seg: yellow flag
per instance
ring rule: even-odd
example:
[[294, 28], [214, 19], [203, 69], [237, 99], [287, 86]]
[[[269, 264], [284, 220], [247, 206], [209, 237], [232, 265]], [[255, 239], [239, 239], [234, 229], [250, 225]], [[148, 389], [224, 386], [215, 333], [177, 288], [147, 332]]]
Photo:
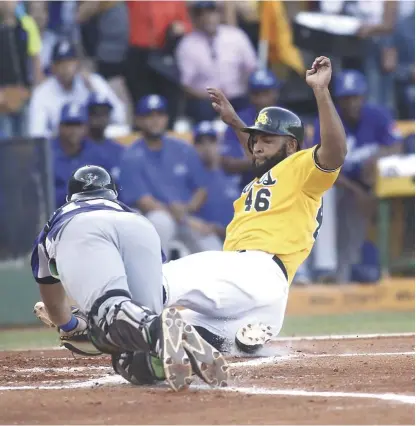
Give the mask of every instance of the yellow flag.
[[260, 10], [260, 40], [264, 40], [268, 42], [269, 61], [271, 64], [280, 63], [285, 65], [291, 68], [301, 75], [305, 73], [305, 68], [302, 57], [298, 48], [293, 43], [291, 24], [288, 21], [285, 7], [282, 1], [278, 0], [272, 0], [270, 1], [262, 1], [258, 2]]

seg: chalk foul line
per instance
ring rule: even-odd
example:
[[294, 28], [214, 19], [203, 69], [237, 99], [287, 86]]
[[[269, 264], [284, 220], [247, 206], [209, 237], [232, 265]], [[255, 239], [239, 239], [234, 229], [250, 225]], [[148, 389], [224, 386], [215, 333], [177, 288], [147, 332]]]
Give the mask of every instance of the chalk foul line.
[[[216, 389], [211, 388], [203, 384], [195, 384], [191, 386], [190, 391], [195, 390], [200, 390], [237, 393], [256, 395], [305, 397], [328, 398], [351, 398], [372, 399], [409, 404], [416, 404], [416, 398], [411, 395], [404, 395], [389, 393], [381, 394], [363, 393], [316, 391], [298, 390], [255, 387], [238, 387], [238, 386], [226, 388]], [[79, 382], [59, 385], [17, 386], [0, 386], [0, 391], [21, 390], [57, 390], [72, 389], [91, 388], [99, 386], [124, 385], [131, 386], [121, 376], [106, 376]], [[144, 390], [166, 389], [166, 385], [138, 388]]]

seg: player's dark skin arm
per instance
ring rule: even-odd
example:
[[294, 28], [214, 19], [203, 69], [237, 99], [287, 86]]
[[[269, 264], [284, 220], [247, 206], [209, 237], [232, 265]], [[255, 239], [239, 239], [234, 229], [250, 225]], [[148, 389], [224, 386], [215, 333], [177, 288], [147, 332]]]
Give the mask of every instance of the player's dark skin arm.
[[200, 210], [201, 206], [203, 205], [207, 198], [207, 192], [205, 188], [200, 188], [193, 194], [192, 198], [187, 207], [188, 212], [190, 213], [194, 213]]
[[146, 195], [139, 199], [136, 203], [137, 206], [142, 213], [145, 214], [151, 211], [160, 210], [167, 210], [166, 206], [162, 203], [158, 201], [151, 196], [150, 195]]
[[316, 58], [312, 65], [311, 69], [306, 72], [306, 83], [313, 89], [318, 108], [320, 127], [320, 146], [317, 152], [317, 161], [322, 168], [329, 170], [334, 170], [342, 166], [347, 152], [347, 148], [345, 131], [341, 120], [337, 112], [328, 89], [329, 84], [332, 72], [330, 60], [323, 56]]
[[66, 293], [61, 283], [54, 284], [39, 284], [39, 288], [42, 300], [45, 306], [50, 318], [53, 323], [59, 325], [66, 324], [70, 321], [72, 316], [71, 309]]
[[226, 172], [231, 173], [241, 173], [249, 171], [251, 169], [252, 165], [250, 160], [246, 158], [235, 158], [226, 156], [222, 156], [224, 157], [221, 157], [221, 163], [222, 167]]
[[220, 116], [223, 122], [230, 126], [234, 131], [238, 138], [240, 143], [242, 146], [247, 157], [251, 160], [252, 155], [248, 149], [248, 141], [249, 135], [241, 131], [242, 128], [246, 127], [246, 125], [240, 118], [234, 109], [231, 104], [221, 90], [214, 88], [207, 88], [208, 93], [214, 109]]

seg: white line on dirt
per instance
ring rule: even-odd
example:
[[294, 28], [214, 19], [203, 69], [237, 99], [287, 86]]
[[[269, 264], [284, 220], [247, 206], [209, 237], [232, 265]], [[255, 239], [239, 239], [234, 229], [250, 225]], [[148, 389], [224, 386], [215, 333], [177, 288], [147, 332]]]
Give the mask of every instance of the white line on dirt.
[[90, 371], [112, 371], [113, 369], [108, 366], [86, 366], [84, 367], [58, 367], [60, 368], [52, 367], [43, 367], [25, 368], [21, 369], [17, 368], [11, 368], [15, 371], [19, 373], [43, 373], [47, 372], [58, 373], [70, 373]]
[[326, 358], [349, 357], [362, 357], [395, 356], [403, 356], [410, 355], [414, 356], [416, 352], [386, 352], [384, 353], [352, 353], [330, 354], [291, 354], [283, 356], [276, 356], [261, 358], [232, 363], [232, 366], [237, 367], [246, 367], [250, 366], [252, 367], [272, 364], [284, 361], [298, 360], [315, 358]]
[[416, 397], [409, 395], [403, 395], [390, 393], [384, 394], [357, 393], [343, 392], [329, 392], [321, 391], [323, 392], [300, 390], [289, 390], [265, 388], [245, 387], [238, 387], [234, 388], [223, 388], [224, 391], [256, 395], [265, 395], [288, 396], [322, 397], [325, 398], [361, 398], [374, 399], [411, 404], [416, 404]]
[[370, 334], [364, 334], [358, 335], [356, 334], [346, 335], [306, 336], [282, 337], [278, 337], [272, 340], [275, 341], [303, 341], [326, 340], [344, 340], [367, 339], [380, 338], [403, 337], [415, 337], [415, 333], [411, 332], [407, 333], [392, 333]]
[[[398, 356], [414, 356], [415, 352], [408, 351], [410, 352], [395, 352], [373, 353], [351, 353], [329, 354], [292, 354], [281, 356], [276, 356], [252, 359], [243, 361], [233, 362], [230, 364], [234, 367], [253, 367], [278, 363], [284, 361], [292, 361], [305, 359], [324, 358], [353, 357], [375, 357]], [[108, 366], [81, 366], [79, 367], [50, 367], [18, 368], [14, 368], [12, 369], [18, 373], [43, 373], [47, 372], [60, 373], [72, 373], [90, 371], [112, 371], [112, 368]]]
[[[388, 393], [386, 394], [379, 394], [361, 393], [313, 391], [299, 390], [291, 390], [268, 388], [246, 387], [232, 387], [228, 388], [215, 389], [217, 391], [231, 392], [238, 393], [256, 395], [283, 396], [295, 396], [332, 398], [360, 398], [373, 399], [410, 404], [415, 404], [416, 400], [415, 396]], [[121, 376], [107, 376], [80, 382], [63, 384], [59, 385], [21, 386], [1, 386], [0, 391], [23, 390], [58, 390], [69, 389], [90, 388], [98, 386], [111, 385], [129, 385]], [[211, 391], [215, 390], [205, 385], [201, 385], [196, 384], [190, 389], [206, 390]], [[157, 386], [155, 387], [144, 387], [141, 389], [166, 389], [166, 386]]]

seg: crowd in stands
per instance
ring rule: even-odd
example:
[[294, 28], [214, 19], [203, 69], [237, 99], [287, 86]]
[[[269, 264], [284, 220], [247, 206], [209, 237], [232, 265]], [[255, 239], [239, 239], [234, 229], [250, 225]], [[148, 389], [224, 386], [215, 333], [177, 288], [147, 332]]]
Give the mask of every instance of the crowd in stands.
[[[253, 123], [259, 110], [272, 105], [288, 107], [301, 115], [308, 127], [304, 148], [319, 144], [319, 124], [314, 106], [290, 96], [298, 89], [308, 92], [302, 76], [315, 52], [305, 52], [292, 41], [291, 19], [301, 10], [356, 16], [363, 22], [357, 33], [367, 54], [356, 58], [343, 58], [341, 53], [333, 58], [334, 74], [332, 92], [347, 134], [349, 153], [337, 186], [325, 196], [324, 224], [310, 259], [301, 267], [295, 281], [299, 283], [314, 281], [332, 282], [373, 281], [379, 279], [379, 260], [374, 244], [366, 238], [375, 210], [374, 184], [377, 158], [402, 152], [414, 153], [414, 133], [404, 140], [395, 125], [395, 120], [414, 119], [414, 1], [270, 1], [267, 7], [279, 7], [279, 23], [272, 34], [279, 38], [281, 57], [271, 58], [267, 66], [262, 66], [258, 46], [262, 25], [261, 2], [183, 1], [0, 1], [0, 141], [20, 137], [48, 138], [53, 162], [56, 208], [65, 203], [66, 182], [74, 169], [85, 164], [98, 164], [110, 170], [117, 183], [122, 201], [146, 215], [159, 232], [164, 250], [170, 258], [205, 250], [221, 250], [226, 227], [233, 215], [233, 202], [252, 178], [250, 161], [246, 158], [235, 134], [219, 121], [208, 97], [206, 87], [221, 88], [246, 124]], [[295, 52], [290, 62], [284, 52]]]

